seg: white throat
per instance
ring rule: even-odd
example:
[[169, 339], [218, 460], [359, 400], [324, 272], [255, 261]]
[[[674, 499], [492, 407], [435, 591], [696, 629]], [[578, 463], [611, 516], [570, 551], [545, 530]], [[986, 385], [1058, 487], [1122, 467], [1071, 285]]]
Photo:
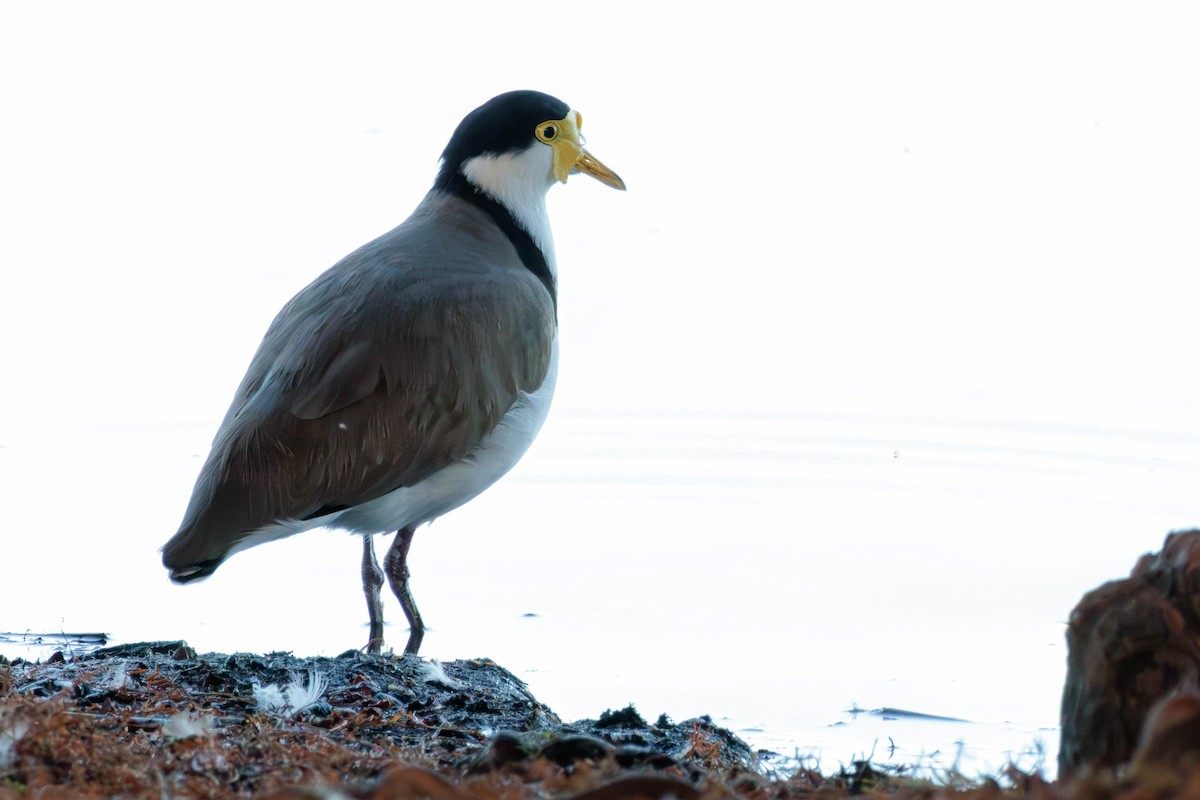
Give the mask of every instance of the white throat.
[[537, 142], [525, 150], [497, 155], [490, 154], [473, 157], [462, 164], [462, 171], [468, 181], [506, 207], [527, 231], [544, 254], [552, 274], [557, 277], [553, 240], [546, 208], [546, 192], [555, 181], [552, 171], [553, 152], [549, 146]]

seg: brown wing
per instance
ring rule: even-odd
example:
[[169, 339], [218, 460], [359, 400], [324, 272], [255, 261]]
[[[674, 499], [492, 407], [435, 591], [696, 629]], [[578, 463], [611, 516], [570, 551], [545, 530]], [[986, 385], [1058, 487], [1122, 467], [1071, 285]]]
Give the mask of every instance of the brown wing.
[[465, 457], [496, 425], [520, 393], [536, 390], [547, 374], [555, 325], [552, 299], [489, 220], [464, 203], [430, 216], [418, 213], [403, 226], [352, 254], [296, 296], [272, 323], [216, 437], [178, 534], [164, 547], [164, 563], [173, 568], [218, 561], [245, 534], [281, 520], [307, 519], [373, 499], [398, 487], [410, 485]]

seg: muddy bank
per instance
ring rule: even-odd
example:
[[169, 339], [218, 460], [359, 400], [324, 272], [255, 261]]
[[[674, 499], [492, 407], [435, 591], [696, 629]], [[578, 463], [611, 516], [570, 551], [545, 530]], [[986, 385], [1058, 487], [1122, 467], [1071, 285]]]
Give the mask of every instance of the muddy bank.
[[0, 663], [0, 797], [223, 797], [502, 798], [781, 798], [868, 793], [890, 797], [973, 796], [1081, 796], [1015, 770], [997, 780], [971, 784], [952, 776], [941, 786], [859, 762], [829, 777], [799, 767], [782, 768], [706, 717], [676, 722], [661, 716], [650, 722], [632, 707], [598, 713], [596, 718], [564, 722], [506, 669], [486, 659], [435, 664], [412, 657], [368, 656], [354, 650], [336, 658], [298, 658], [288, 654], [197, 654], [181, 641], [111, 647], [76, 659], [58, 653], [41, 663]]
[[60, 787], [102, 795], [206, 797], [256, 796], [290, 787], [368, 793], [400, 764], [480, 785], [509, 782], [563, 792], [624, 774], [658, 778], [677, 795], [704, 785], [709, 771], [754, 779], [758, 756], [739, 738], [704, 718], [674, 722], [663, 716], [649, 723], [633, 708], [602, 712], [594, 719], [565, 723], [506, 669], [486, 659], [439, 664], [408, 657], [369, 656], [353, 650], [336, 658], [299, 658], [289, 654], [197, 654], [183, 642], [158, 642], [107, 648], [76, 659], [57, 653], [42, 664], [18, 660], [0, 667], [0, 791], [22, 792]]

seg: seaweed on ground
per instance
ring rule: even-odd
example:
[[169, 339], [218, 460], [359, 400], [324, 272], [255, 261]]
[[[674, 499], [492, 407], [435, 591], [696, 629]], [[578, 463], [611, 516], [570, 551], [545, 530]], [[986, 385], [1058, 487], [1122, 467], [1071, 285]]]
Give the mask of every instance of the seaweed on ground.
[[566, 724], [509, 672], [488, 659], [435, 663], [412, 657], [372, 656], [353, 651], [336, 658], [297, 658], [288, 653], [198, 655], [182, 642], [129, 645], [75, 658], [56, 656], [43, 663], [0, 663], [0, 800], [16, 797], [236, 798], [240, 797], [475, 798], [581, 798], [587, 800], [630, 798], [794, 798], [866, 795], [877, 797], [1067, 797], [1061, 787], [1019, 772], [968, 786], [935, 784], [862, 761], [827, 777], [803, 767], [784, 772], [768, 769], [742, 740], [705, 717], [673, 723], [663, 715], [651, 725], [632, 707], [601, 713], [597, 719]]

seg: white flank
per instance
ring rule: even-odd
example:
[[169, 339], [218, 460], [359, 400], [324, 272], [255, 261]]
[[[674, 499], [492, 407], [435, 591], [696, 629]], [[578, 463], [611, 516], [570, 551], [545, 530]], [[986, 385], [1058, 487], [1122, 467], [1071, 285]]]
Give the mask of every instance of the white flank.
[[413, 486], [402, 487], [368, 502], [328, 515], [307, 520], [282, 521], [249, 534], [230, 550], [230, 554], [271, 541], [320, 527], [337, 528], [364, 535], [381, 534], [427, 523], [473, 499], [506, 474], [523, 456], [536, 437], [548, 415], [557, 377], [558, 343], [556, 338], [552, 346], [551, 361], [545, 381], [535, 392], [520, 395], [496, 427], [466, 459], [442, 470]]
[[380, 497], [341, 512], [335, 520], [322, 523], [364, 534], [379, 533], [428, 522], [464, 504], [480, 494], [507, 473], [528, 450], [548, 415], [557, 375], [558, 346], [557, 338], [552, 346], [551, 361], [545, 381], [534, 393], [520, 395], [496, 427], [467, 458], [436, 473], [415, 485], [400, 488]]

